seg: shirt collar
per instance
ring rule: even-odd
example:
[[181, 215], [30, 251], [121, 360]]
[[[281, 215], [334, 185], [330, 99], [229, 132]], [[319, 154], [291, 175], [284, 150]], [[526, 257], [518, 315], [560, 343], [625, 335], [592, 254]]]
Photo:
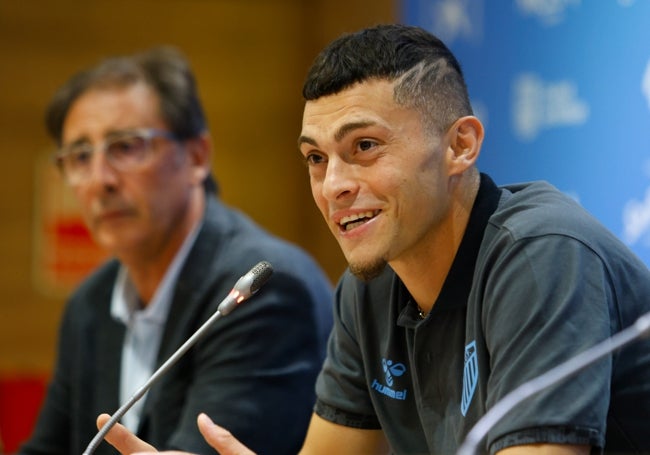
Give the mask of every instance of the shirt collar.
[[[487, 174], [481, 174], [480, 186], [472, 208], [466, 229], [450, 269], [432, 311], [437, 311], [465, 306], [471, 290], [474, 271], [480, 247], [489, 219], [498, 206], [501, 191]], [[418, 313], [416, 304], [409, 295], [409, 302], [405, 306], [398, 319], [398, 324], [411, 327], [421, 321]], [[407, 296], [409, 291], [404, 290]], [[401, 280], [399, 285], [403, 287]]]
[[479, 190], [474, 204], [472, 208], [464, 235], [449, 272], [434, 307], [445, 308], [460, 306], [465, 306], [471, 290], [474, 271], [479, 251], [489, 219], [496, 209], [502, 192], [495, 184], [490, 177], [485, 174], [481, 174], [481, 180]]

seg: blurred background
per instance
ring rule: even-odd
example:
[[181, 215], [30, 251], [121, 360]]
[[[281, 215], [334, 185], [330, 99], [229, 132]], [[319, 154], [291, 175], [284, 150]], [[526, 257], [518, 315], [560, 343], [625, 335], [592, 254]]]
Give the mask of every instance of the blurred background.
[[403, 22], [424, 27], [440, 36], [458, 57], [464, 69], [475, 111], [486, 126], [486, 139], [478, 166], [501, 184], [527, 180], [546, 179], [578, 200], [650, 265], [650, 26], [650, 0], [510, 0], [498, 2], [483, 0], [115, 0], [76, 1], [0, 0], [0, 146], [6, 159], [0, 184], [0, 434], [8, 454], [28, 434], [53, 362], [57, 327], [66, 295], [103, 256], [87, 236], [70, 196], [48, 160], [53, 146], [43, 127], [43, 111], [54, 90], [76, 71], [109, 56], [137, 51], [159, 44], [177, 45], [192, 62], [215, 145], [214, 168], [224, 201], [241, 209], [269, 230], [302, 246], [319, 261], [334, 283], [345, 268], [344, 259], [312, 202], [306, 171], [295, 147], [302, 116], [301, 86], [304, 75], [319, 50], [342, 33], [379, 23]]

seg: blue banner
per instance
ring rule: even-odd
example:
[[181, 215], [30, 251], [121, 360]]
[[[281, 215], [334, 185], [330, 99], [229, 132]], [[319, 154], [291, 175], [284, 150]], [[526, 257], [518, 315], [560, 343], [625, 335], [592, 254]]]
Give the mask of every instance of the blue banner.
[[475, 112], [487, 128], [478, 168], [488, 173], [500, 184], [545, 179], [573, 197], [636, 252], [650, 266], [650, 0], [517, 0], [505, 1], [469, 0], [402, 0], [402, 22], [423, 27], [443, 39], [459, 59], [465, 74]]

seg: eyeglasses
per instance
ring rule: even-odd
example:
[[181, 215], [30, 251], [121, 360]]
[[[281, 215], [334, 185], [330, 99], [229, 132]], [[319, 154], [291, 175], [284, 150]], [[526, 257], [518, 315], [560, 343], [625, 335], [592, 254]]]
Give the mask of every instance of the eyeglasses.
[[107, 161], [116, 170], [126, 172], [138, 170], [148, 164], [152, 156], [152, 140], [159, 137], [176, 141], [179, 140], [172, 132], [154, 129], [135, 129], [111, 134], [97, 147], [87, 142], [75, 142], [62, 147], [53, 157], [55, 163], [70, 184], [79, 184], [87, 180], [91, 174], [92, 158], [95, 152], [100, 151], [104, 153]]

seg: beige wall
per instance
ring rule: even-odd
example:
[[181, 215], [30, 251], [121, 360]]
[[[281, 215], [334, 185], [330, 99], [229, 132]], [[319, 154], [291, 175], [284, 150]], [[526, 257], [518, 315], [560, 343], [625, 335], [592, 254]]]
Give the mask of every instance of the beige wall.
[[333, 280], [343, 271], [345, 261], [312, 203], [306, 174], [296, 148], [302, 108], [300, 89], [303, 76], [318, 49], [342, 32], [396, 19], [393, 0], [116, 0], [80, 1], [2, 0], [0, 6], [0, 147], [4, 161], [0, 183], [0, 373], [47, 372], [52, 367], [58, 321], [65, 300], [63, 295], [37, 287], [33, 278], [38, 239], [34, 232], [42, 201], [37, 191], [36, 162], [52, 150], [42, 125], [43, 110], [52, 92], [73, 72], [108, 55], [126, 53], [158, 44], [172, 44], [181, 48], [193, 63], [215, 143], [214, 167], [225, 201], [241, 208], [266, 228], [303, 246], [317, 258]]

